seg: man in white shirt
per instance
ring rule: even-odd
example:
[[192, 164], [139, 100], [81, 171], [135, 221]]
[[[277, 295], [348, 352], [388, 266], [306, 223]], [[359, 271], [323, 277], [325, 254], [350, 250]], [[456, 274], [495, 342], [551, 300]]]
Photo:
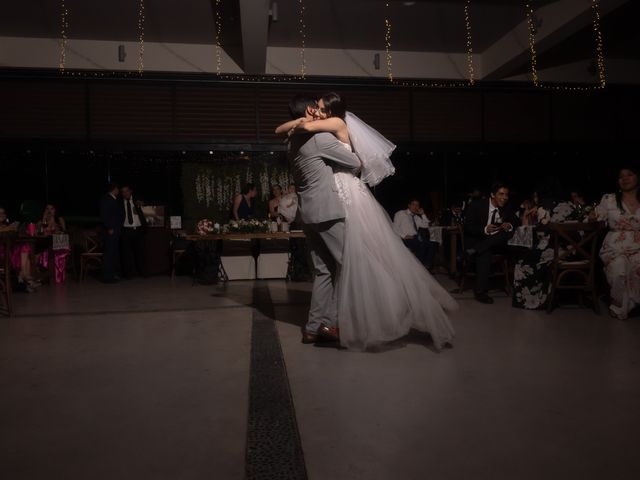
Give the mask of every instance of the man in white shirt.
[[418, 199], [412, 198], [408, 204], [408, 209], [399, 211], [395, 214], [393, 224], [395, 232], [402, 238], [405, 244], [416, 256], [426, 268], [431, 269], [437, 248], [437, 243], [429, 241], [429, 234], [428, 229], [430, 222], [420, 204]]
[[121, 188], [123, 217], [123, 225], [121, 237], [122, 264], [124, 278], [131, 278], [133, 275], [134, 267], [138, 274], [147, 278], [146, 252], [145, 243], [146, 220], [142, 211], [141, 202], [134, 200], [131, 187], [126, 185]]

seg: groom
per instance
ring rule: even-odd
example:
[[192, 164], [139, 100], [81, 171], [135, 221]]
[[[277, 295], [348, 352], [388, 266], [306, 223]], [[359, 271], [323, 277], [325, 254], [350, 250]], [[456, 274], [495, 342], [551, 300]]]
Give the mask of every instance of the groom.
[[[336, 276], [342, 263], [345, 210], [339, 197], [333, 174], [333, 168], [356, 170], [361, 166], [358, 157], [346, 148], [330, 133], [321, 132], [309, 135], [291, 135], [289, 157], [299, 197], [297, 218], [303, 225], [315, 271], [308, 321], [303, 329], [302, 343], [313, 343], [319, 340], [338, 340], [337, 299], [335, 289]], [[304, 117], [311, 121], [317, 114], [317, 103], [311, 96], [297, 95], [289, 102], [289, 108], [292, 119]]]

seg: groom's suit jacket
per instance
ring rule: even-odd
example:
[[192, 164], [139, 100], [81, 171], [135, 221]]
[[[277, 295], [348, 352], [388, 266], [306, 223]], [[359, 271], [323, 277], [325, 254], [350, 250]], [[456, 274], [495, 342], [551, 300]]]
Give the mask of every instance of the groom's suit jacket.
[[292, 136], [289, 155], [291, 167], [299, 197], [298, 214], [301, 221], [306, 224], [316, 224], [338, 219], [345, 218], [345, 211], [340, 199], [334, 177], [334, 170], [339, 169], [354, 171], [360, 168], [360, 159], [348, 149], [331, 134], [323, 132], [308, 136], [297, 135]]

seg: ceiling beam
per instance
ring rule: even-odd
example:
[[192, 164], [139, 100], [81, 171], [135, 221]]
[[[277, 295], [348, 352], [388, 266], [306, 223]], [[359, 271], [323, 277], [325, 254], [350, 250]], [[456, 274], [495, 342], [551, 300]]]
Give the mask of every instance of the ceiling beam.
[[241, 24], [243, 56], [243, 65], [245, 73], [250, 74], [264, 74], [266, 70], [266, 66], [268, 39], [269, 11], [270, 0], [239, 0]]
[[[562, 0], [546, 5], [534, 10], [535, 18], [539, 26], [536, 35], [536, 49], [538, 56], [552, 48], [582, 29], [591, 25], [593, 20], [591, 5], [591, 0]], [[523, 21], [482, 53], [482, 80], [497, 80], [509, 77], [524, 66], [530, 61], [529, 40], [529, 28], [523, 7]], [[600, 3], [600, 12], [603, 16], [628, 2], [630, 0], [608, 0]]]

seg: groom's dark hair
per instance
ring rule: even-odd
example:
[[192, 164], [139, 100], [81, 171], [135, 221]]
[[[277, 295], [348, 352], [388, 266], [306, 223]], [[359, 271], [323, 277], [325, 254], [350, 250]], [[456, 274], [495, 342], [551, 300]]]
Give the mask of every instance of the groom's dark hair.
[[289, 103], [289, 111], [292, 119], [295, 119], [306, 116], [306, 111], [308, 107], [316, 108], [317, 104], [316, 100], [310, 95], [304, 94], [298, 94], [291, 99]]

